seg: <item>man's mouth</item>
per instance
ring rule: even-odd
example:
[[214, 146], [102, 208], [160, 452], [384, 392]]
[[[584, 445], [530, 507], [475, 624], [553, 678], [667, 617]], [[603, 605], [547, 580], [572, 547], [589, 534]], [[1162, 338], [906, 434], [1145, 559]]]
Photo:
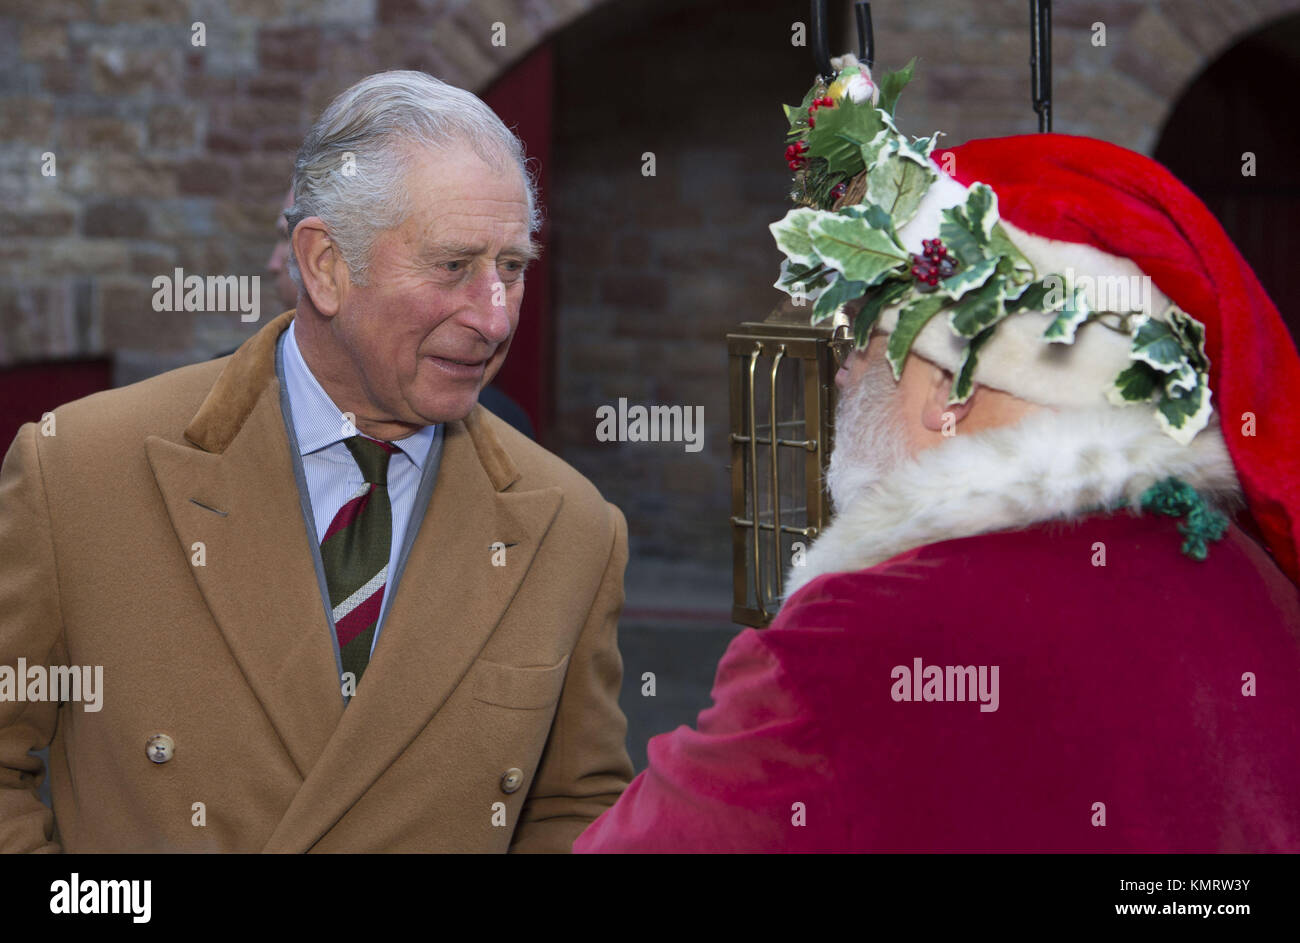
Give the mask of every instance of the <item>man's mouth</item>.
[[437, 368], [457, 378], [470, 379], [478, 379], [482, 374], [489, 358], [473, 360], [427, 356], [426, 359], [430, 360]]

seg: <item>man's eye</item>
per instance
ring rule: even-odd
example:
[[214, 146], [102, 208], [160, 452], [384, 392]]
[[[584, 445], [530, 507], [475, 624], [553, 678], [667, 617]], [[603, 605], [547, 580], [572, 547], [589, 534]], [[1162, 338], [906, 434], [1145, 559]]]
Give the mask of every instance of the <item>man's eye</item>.
[[450, 271], [455, 272], [459, 272], [464, 270], [465, 264], [464, 260], [456, 260], [445, 263], [445, 267]]

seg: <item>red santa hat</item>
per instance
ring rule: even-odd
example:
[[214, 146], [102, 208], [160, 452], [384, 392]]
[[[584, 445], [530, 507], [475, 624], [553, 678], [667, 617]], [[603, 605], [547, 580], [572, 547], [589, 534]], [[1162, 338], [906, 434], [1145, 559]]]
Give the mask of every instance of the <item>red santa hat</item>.
[[[1083, 269], [1115, 271], [1130, 265], [1149, 277], [1158, 291], [1205, 326], [1205, 347], [1210, 363], [1210, 384], [1225, 440], [1259, 534], [1285, 573], [1300, 584], [1300, 359], [1278, 311], [1235, 246], [1203, 203], [1161, 165], [1142, 155], [1100, 140], [1059, 134], [1037, 134], [972, 141], [931, 155], [944, 174], [932, 189], [934, 207], [924, 207], [900, 235], [919, 244], [922, 232], [929, 235], [939, 206], [956, 204], [975, 181], [989, 185], [997, 195], [999, 215], [1026, 255], [1047, 272], [1063, 269], [1061, 248], [1085, 252], [1077, 260]], [[982, 360], [977, 380], [1050, 403], [1051, 372], [1026, 369], [1026, 360], [1012, 352], [1019, 344], [1008, 334], [1006, 355]], [[1101, 366], [1098, 377], [1114, 377], [1113, 362], [1124, 354], [1119, 350], [1079, 360]], [[919, 337], [916, 352], [942, 363], [952, 359], [947, 350], [928, 349]], [[937, 324], [929, 343], [950, 343]], [[1018, 370], [1000, 380], [999, 371]]]

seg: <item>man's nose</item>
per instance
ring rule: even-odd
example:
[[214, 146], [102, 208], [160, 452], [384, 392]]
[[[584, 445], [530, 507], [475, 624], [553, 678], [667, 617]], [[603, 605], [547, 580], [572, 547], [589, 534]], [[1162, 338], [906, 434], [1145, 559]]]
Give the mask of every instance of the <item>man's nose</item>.
[[510, 297], [511, 286], [504, 285], [495, 271], [490, 270], [474, 281], [466, 313], [466, 322], [492, 344], [502, 344], [509, 338], [512, 329]]
[[266, 270], [272, 274], [278, 274], [283, 267], [287, 243], [281, 241], [276, 244], [271, 253], [266, 263]]

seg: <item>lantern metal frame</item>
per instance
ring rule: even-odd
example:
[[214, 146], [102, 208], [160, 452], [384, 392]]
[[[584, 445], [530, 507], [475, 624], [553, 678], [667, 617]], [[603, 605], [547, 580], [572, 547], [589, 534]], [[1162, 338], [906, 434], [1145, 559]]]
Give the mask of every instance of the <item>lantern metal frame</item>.
[[[730, 389], [730, 428], [733, 567], [733, 622], [756, 627], [767, 626], [775, 616], [783, 593], [783, 533], [810, 542], [823, 530], [830, 517], [830, 501], [824, 479], [833, 446], [833, 417], [836, 400], [835, 373], [852, 344], [846, 325], [808, 327], [806, 312], [786, 303], [763, 322], [746, 322], [727, 336]], [[803, 457], [803, 506], [782, 507], [781, 456], [786, 449]], [[776, 395], [782, 367], [797, 361], [801, 364], [801, 402], [792, 403]], [[759, 382], [767, 386], [767, 423], [761, 424], [757, 406]], [[798, 423], [801, 433], [783, 438], [779, 427]], [[791, 407], [795, 417], [781, 421], [778, 410], [781, 406]], [[760, 461], [760, 446], [767, 449], [766, 461]], [[766, 515], [763, 498], [768, 497]]]

